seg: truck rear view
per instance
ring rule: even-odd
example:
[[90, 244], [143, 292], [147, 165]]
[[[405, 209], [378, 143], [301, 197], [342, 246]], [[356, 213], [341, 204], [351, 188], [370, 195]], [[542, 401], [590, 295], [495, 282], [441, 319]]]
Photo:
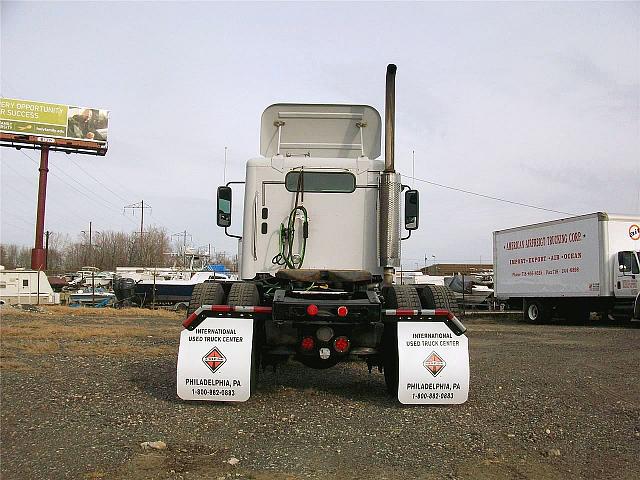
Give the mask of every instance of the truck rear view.
[[[455, 296], [446, 286], [394, 284], [395, 268], [400, 265], [400, 240], [401, 194], [404, 190], [404, 223], [407, 240], [419, 224], [418, 192], [403, 185], [394, 165], [395, 65], [387, 68], [385, 123], [385, 158], [381, 161], [382, 118], [373, 107], [362, 105], [310, 104], [276, 104], [265, 109], [261, 121], [260, 157], [248, 160], [245, 180], [218, 187], [217, 224], [239, 241], [240, 282], [207, 282], [195, 287], [181, 341], [181, 355], [178, 363], [178, 393], [183, 399], [246, 400], [261, 369], [294, 358], [309, 367], [323, 369], [356, 357], [384, 374], [387, 391], [405, 403], [461, 403], [466, 401], [468, 388], [468, 353], [464, 327], [455, 316]], [[233, 189], [244, 183], [244, 201], [242, 230], [232, 225]], [[196, 389], [205, 374], [217, 375], [225, 369], [235, 376], [214, 389]], [[225, 343], [245, 344], [247, 348], [230, 359]], [[198, 349], [182, 347], [203, 342]], [[210, 373], [199, 364], [206, 363]]]

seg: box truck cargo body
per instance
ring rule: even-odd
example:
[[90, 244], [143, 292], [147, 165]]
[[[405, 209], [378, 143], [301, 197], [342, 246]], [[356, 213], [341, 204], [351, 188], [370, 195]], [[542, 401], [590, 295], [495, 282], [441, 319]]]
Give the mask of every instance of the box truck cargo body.
[[522, 301], [525, 320], [542, 321], [554, 315], [569, 318], [585, 318], [592, 312], [631, 317], [638, 294], [640, 283], [640, 268], [638, 258], [640, 254], [640, 216], [622, 215], [610, 215], [601, 212], [548, 222], [497, 231], [493, 235], [495, 297], [503, 301]]

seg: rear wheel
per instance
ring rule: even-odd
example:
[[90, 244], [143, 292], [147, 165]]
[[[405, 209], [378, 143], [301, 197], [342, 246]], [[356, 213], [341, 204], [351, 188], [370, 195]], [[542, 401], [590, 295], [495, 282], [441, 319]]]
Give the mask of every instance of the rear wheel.
[[227, 304], [231, 306], [258, 306], [260, 303], [260, 298], [258, 290], [255, 284], [241, 282], [232, 284], [228, 295]]
[[551, 317], [551, 306], [539, 299], [525, 299], [523, 307], [523, 320], [528, 323], [546, 323]]
[[445, 309], [455, 314], [458, 314], [458, 306], [456, 297], [454, 292], [450, 287], [437, 285], [426, 285], [425, 287], [419, 290], [419, 296], [422, 307], [428, 309]]
[[[397, 330], [397, 323], [386, 323], [384, 327], [383, 340], [383, 367], [386, 386], [388, 393], [393, 396], [397, 396], [398, 391], [399, 371]], [[395, 285], [385, 290], [385, 308], [392, 309], [421, 309], [421, 304], [420, 299], [416, 290], [413, 286], [407, 285]]]
[[[234, 283], [231, 287], [228, 295], [227, 304], [231, 306], [260, 306], [260, 296], [256, 285], [252, 283], [242, 283]], [[253, 335], [250, 374], [250, 393], [253, 394], [256, 389], [259, 375], [260, 359], [260, 354], [259, 350], [261, 346], [260, 335], [260, 330], [258, 327], [258, 323], [254, 318], [253, 323]]]
[[194, 287], [187, 311], [187, 316], [190, 315], [203, 305], [218, 305], [223, 304], [225, 295], [222, 286], [218, 283], [202, 283], [194, 286]]

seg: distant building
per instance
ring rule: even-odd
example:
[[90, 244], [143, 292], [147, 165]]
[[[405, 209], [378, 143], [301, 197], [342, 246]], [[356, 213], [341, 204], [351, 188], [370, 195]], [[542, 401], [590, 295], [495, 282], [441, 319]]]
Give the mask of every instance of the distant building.
[[458, 273], [468, 275], [474, 275], [488, 271], [493, 270], [493, 264], [473, 264], [451, 263], [445, 263], [441, 264], [436, 264], [420, 269], [422, 273], [427, 275], [450, 276]]

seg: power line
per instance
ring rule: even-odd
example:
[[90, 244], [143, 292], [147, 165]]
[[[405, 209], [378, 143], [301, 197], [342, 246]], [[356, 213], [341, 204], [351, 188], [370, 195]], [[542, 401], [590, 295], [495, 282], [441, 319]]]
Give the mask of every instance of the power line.
[[547, 208], [524, 203], [493, 196], [451, 186], [410, 176], [406, 176], [404, 177], [431, 185], [447, 189], [452, 190], [471, 195], [502, 202], [525, 207], [544, 211], [566, 215], [577, 215], [574, 213], [560, 211]]
[[32, 230], [20, 225], [15, 224], [6, 220], [6, 218], [2, 218], [2, 223], [26, 232], [32, 233]]
[[[26, 207], [24, 203], [16, 203], [10, 207], [14, 210], [20, 210], [24, 216], [28, 217], [33, 218], [33, 212], [30, 208]], [[75, 230], [75, 227], [69, 227], [69, 224], [61, 220], [61, 217], [55, 212], [48, 212], [47, 215], [48, 218], [53, 219], [53, 223], [67, 227], [71, 230]], [[14, 191], [19, 198], [23, 196], [25, 192], [20, 190], [14, 186], [10, 184], [3, 184], [3, 190], [7, 188]], [[32, 208], [34, 202], [28, 200]], [[4, 216], [6, 213], [6, 207], [3, 212]], [[79, 213], [74, 210], [77, 214]]]
[[88, 176], [96, 182], [101, 185], [107, 190], [117, 197], [123, 201], [127, 201], [129, 200], [125, 198], [120, 195], [116, 192], [112, 190], [106, 185], [104, 183], [97, 179], [77, 163], [70, 157], [69, 160]]
[[7, 216], [12, 217], [30, 226], [33, 224], [24, 218], [12, 212], [3, 212], [2, 217], [3, 215], [3, 218]]
[[33, 179], [26, 176], [21, 172], [17, 169], [12, 166], [10, 162], [4, 161], [2, 163], [3, 167], [7, 167], [11, 170], [17, 175], [21, 178], [28, 182], [29, 184], [33, 186], [37, 185], [37, 182], [34, 182]]
[[[56, 168], [66, 175], [66, 178], [68, 178], [81, 187], [85, 189], [91, 194], [106, 205], [119, 211], [119, 207], [105, 199], [93, 191], [73, 177], [69, 172], [64, 171], [60, 166], [56, 164]], [[51, 171], [52, 166], [50, 166]]]
[[[80, 190], [70, 183], [68, 182], [54, 171], [49, 171], [52, 175], [70, 188], [96, 204], [102, 207], [103, 205], [118, 212], [119, 212], [119, 207], [116, 207], [111, 204], [106, 202], [102, 199], [102, 204], [97, 200], [89, 196], [84, 192]], [[35, 164], [38, 165], [36, 161], [20, 149], [20, 152]], [[69, 177], [81, 186], [85, 187], [72, 177], [69, 174]], [[129, 218], [122, 214], [122, 217], [126, 218], [130, 222], [135, 223]], [[97, 198], [100, 199], [100, 197], [96, 195]], [[118, 217], [120, 218], [120, 214]]]

